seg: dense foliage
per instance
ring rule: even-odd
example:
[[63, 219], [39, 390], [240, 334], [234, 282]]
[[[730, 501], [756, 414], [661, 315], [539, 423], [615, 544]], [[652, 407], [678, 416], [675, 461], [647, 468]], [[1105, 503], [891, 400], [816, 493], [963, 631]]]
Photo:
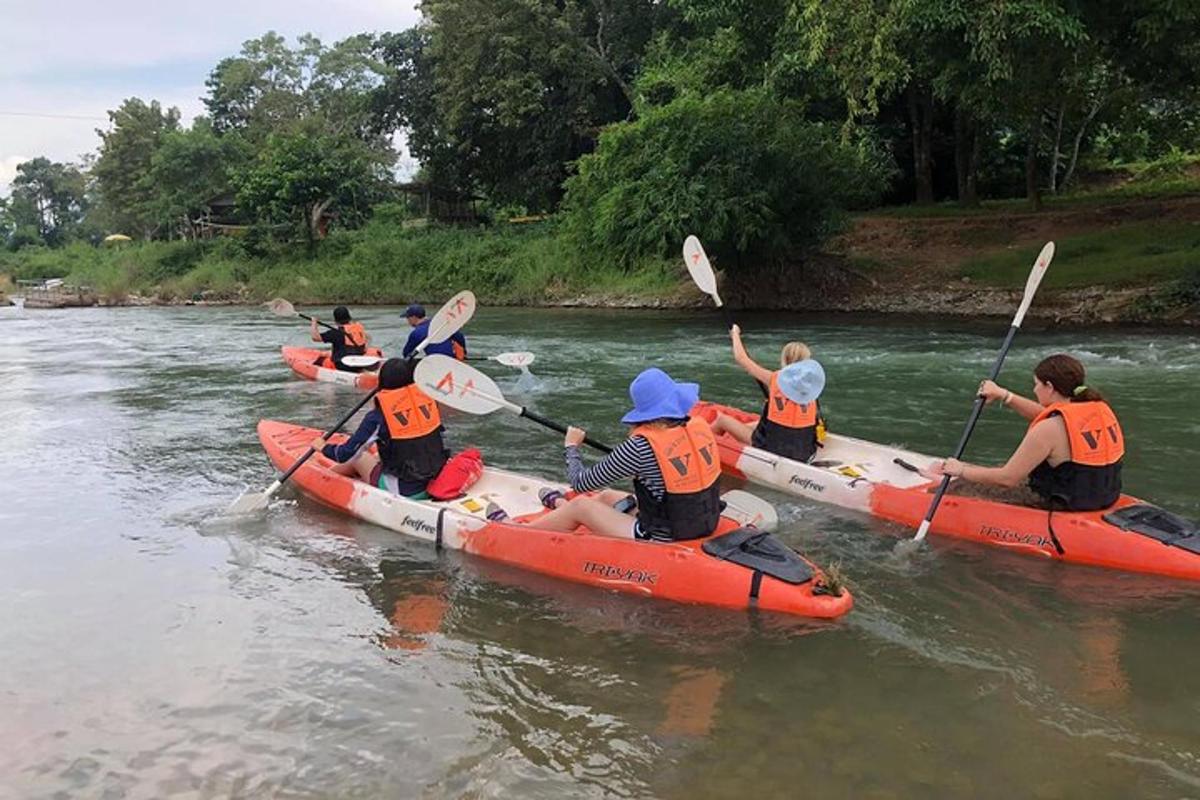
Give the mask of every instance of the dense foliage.
[[[676, 252], [683, 236], [692, 231], [738, 265], [793, 259], [833, 231], [846, 210], [877, 202], [955, 200], [970, 206], [990, 197], [1025, 196], [1033, 203], [1115, 163], [1179, 157], [1200, 148], [1200, 4], [1163, 0], [586, 0], [423, 0], [421, 23], [410, 30], [354, 36], [329, 46], [307, 35], [291, 43], [270, 32], [215, 65], [206, 81], [205, 114], [185, 126], [177, 109], [132, 97], [110, 112], [95, 155], [76, 165], [37, 158], [19, 166], [9, 197], [0, 199], [0, 238], [7, 249], [92, 243], [117, 232], [141, 240], [193, 239], [237, 228], [251, 253], [289, 247], [308, 258], [372, 220], [401, 217], [395, 168], [401, 141], [419, 164], [418, 177], [443, 189], [481, 196], [490, 215], [559, 213], [554, 235], [595, 263], [643, 264]], [[210, 214], [217, 200], [232, 216], [215, 225]]]

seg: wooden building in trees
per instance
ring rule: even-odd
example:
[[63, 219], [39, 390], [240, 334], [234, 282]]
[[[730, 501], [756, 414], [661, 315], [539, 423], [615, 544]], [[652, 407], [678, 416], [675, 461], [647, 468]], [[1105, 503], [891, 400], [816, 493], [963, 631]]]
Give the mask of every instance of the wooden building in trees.
[[408, 211], [406, 226], [419, 226], [434, 223], [461, 225], [475, 225], [482, 221], [477, 209], [477, 204], [482, 198], [472, 194], [422, 181], [415, 181], [398, 185], [397, 189], [404, 195]]

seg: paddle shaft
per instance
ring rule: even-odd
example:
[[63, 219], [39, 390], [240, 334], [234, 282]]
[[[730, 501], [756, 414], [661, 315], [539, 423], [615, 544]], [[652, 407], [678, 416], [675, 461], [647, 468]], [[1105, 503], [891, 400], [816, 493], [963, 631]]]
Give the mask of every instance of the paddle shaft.
[[314, 320], [314, 318], [301, 312], [295, 312], [298, 317], [310, 321], [316, 321], [318, 325], [320, 325], [331, 330], [336, 330], [337, 326], [318, 320]]
[[[563, 434], [567, 433], [567, 427], [555, 421], [542, 416], [523, 407], [519, 407], [519, 415], [547, 428]], [[596, 441], [590, 437], [585, 436], [583, 443], [607, 454], [612, 452], [613, 448]]]
[[[986, 398], [977, 394], [973, 408], [953, 455], [953, 459], [961, 459], [970, 438], [986, 403]], [[944, 475], [921, 525], [917, 538], [922, 538], [930, 525], [951, 480], [951, 476]], [[998, 376], [1020, 325], [1011, 325], [991, 371], [989, 379], [994, 382]]]
[[[371, 391], [336, 423], [333, 428], [323, 434], [322, 438], [327, 439], [339, 432], [344, 425], [362, 408], [375, 397], [380, 389], [376, 388]], [[287, 481], [305, 462], [315, 454], [315, 450], [310, 447], [275, 483], [281, 485]]]

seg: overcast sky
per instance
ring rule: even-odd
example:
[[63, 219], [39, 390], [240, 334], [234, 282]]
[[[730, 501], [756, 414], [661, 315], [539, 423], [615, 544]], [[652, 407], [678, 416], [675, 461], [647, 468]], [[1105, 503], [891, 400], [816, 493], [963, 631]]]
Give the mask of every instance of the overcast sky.
[[[413, 0], [210, 0], [206, 2], [180, 3], [151, 0], [0, 0], [0, 196], [6, 195], [17, 164], [40, 155], [58, 161], [75, 161], [100, 143], [94, 129], [107, 125], [106, 112], [130, 96], [159, 100], [166, 107], [178, 105], [186, 122], [203, 110], [200, 99], [208, 73], [222, 57], [238, 53], [243, 42], [274, 29], [294, 43], [294, 37], [310, 31], [328, 44], [355, 33], [406, 29], [420, 18]], [[84, 117], [70, 119], [12, 114]]]

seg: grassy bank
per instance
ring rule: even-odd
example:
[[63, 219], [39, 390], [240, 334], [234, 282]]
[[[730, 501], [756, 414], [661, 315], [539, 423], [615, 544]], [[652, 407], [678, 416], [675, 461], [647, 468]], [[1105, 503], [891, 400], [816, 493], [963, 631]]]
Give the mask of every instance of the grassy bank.
[[[1063, 237], [1056, 241], [1056, 255], [1042, 285], [1048, 288], [1076, 288], [1092, 286], [1126, 287], [1165, 283], [1200, 276], [1200, 223], [1168, 223], [1151, 222], [1127, 225], [1096, 232]], [[1009, 248], [961, 264], [959, 274], [986, 285], [1016, 288], [1023, 286], [1039, 246]]]
[[379, 221], [356, 231], [337, 231], [323, 242], [313, 258], [293, 247], [257, 243], [250, 240], [220, 239], [203, 242], [150, 242], [98, 248], [79, 243], [59, 250], [29, 249], [0, 255], [0, 271], [18, 279], [58, 278], [95, 287], [107, 301], [118, 302], [130, 294], [173, 300], [204, 299], [254, 301], [281, 295], [298, 302], [401, 303], [417, 298], [437, 298], [468, 286], [487, 302], [522, 304], [569, 298], [584, 292], [623, 297], [652, 297], [668, 295], [683, 276], [682, 265], [652, 258], [626, 271], [571, 247], [552, 224], [495, 227], [487, 229], [407, 229]]

